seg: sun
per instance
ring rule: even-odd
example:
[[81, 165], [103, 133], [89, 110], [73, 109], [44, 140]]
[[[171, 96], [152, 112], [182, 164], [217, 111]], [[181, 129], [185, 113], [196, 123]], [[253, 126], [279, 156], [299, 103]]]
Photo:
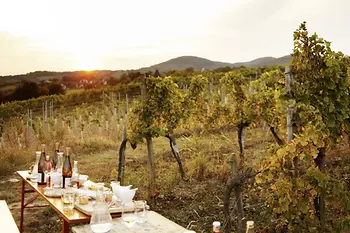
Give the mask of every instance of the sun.
[[95, 70], [99, 69], [99, 65], [97, 61], [96, 60], [96, 59], [89, 58], [86, 58], [79, 60], [76, 66], [76, 69], [79, 70], [84, 70], [88, 71]]
[[75, 69], [78, 70], [83, 70], [87, 71], [96, 70], [100, 69], [100, 61], [99, 57], [94, 56], [90, 55], [91, 56], [79, 56], [75, 59], [76, 61]]

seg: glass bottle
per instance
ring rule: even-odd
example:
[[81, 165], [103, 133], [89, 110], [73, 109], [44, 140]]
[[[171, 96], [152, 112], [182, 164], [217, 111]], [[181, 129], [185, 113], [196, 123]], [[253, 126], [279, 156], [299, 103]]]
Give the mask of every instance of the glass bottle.
[[70, 160], [70, 149], [68, 146], [66, 149], [66, 155], [64, 159], [62, 171], [62, 178], [63, 176], [62, 184], [62, 188], [66, 188], [64, 187], [71, 185], [72, 169], [71, 163]]
[[40, 158], [41, 152], [42, 151], [38, 151], [37, 150], [36, 155], [35, 163], [32, 170], [31, 179], [32, 182], [37, 182], [38, 176], [38, 166]]
[[51, 172], [51, 165], [50, 156], [48, 155], [46, 155], [45, 163], [46, 165], [46, 170], [47, 172]]
[[62, 174], [63, 165], [62, 160], [63, 156], [63, 152], [59, 152], [56, 154], [58, 154], [56, 167], [55, 170], [56, 171], [61, 174]]
[[72, 175], [71, 182], [73, 186], [77, 186], [79, 189], [79, 178], [78, 165], [78, 161], [74, 161], [74, 163], [72, 171]]
[[105, 201], [104, 203], [103, 192], [103, 185], [99, 185], [96, 187], [97, 189], [96, 201], [93, 207], [93, 211], [91, 216], [90, 223], [91, 230], [95, 233], [102, 233], [110, 231], [112, 227], [112, 219], [108, 209], [108, 205]]
[[221, 225], [219, 221], [214, 221], [212, 225], [213, 225], [213, 231], [211, 232], [216, 233], [220, 233], [221, 231], [220, 232]]
[[52, 165], [53, 169], [57, 169], [56, 168], [58, 161], [59, 146], [59, 142], [56, 142], [55, 145], [55, 149], [54, 154], [52, 160]]
[[247, 221], [246, 224], [246, 233], [254, 233], [254, 221]]
[[54, 188], [60, 188], [61, 186], [63, 177], [62, 176], [62, 158], [63, 152], [58, 152], [57, 161], [56, 167], [51, 174], [51, 183], [52, 183]]
[[46, 179], [47, 183], [47, 187], [50, 188], [51, 179], [50, 181], [51, 176], [50, 178], [51, 172], [51, 163], [50, 156], [48, 155], [46, 155], [45, 163], [46, 167], [44, 172], [45, 172]]
[[45, 144], [42, 144], [41, 154], [40, 157], [38, 165], [38, 179], [37, 181], [39, 185], [46, 185], [46, 178], [45, 173], [46, 167], [45, 158], [46, 160], [45, 151]]

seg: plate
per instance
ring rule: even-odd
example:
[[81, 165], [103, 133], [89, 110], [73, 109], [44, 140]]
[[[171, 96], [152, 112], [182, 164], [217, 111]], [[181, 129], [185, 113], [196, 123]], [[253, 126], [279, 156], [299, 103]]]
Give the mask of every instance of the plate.
[[61, 189], [47, 189], [44, 191], [44, 195], [50, 197], [61, 197], [62, 191]]

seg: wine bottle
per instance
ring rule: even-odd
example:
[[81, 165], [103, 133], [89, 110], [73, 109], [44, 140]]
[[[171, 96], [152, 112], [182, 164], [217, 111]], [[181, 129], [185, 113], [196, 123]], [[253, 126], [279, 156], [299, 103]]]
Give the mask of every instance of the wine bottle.
[[68, 146], [66, 149], [66, 154], [63, 165], [62, 172], [63, 181], [62, 184], [62, 188], [65, 188], [71, 185], [72, 169], [71, 163], [70, 160], [70, 149]]
[[247, 221], [246, 224], [246, 233], [254, 233], [254, 221]]
[[55, 145], [55, 149], [54, 154], [52, 160], [52, 165], [53, 169], [56, 169], [56, 167], [58, 160], [59, 144], [59, 142], [56, 142]]
[[213, 225], [213, 229], [212, 232], [215, 233], [220, 233], [221, 231], [221, 225], [219, 221], [214, 221], [212, 225]]
[[45, 175], [46, 165], [45, 158], [46, 160], [45, 151], [45, 144], [42, 144], [41, 152], [39, 161], [38, 166], [38, 177], [37, 181], [38, 185], [46, 185], [46, 179]]

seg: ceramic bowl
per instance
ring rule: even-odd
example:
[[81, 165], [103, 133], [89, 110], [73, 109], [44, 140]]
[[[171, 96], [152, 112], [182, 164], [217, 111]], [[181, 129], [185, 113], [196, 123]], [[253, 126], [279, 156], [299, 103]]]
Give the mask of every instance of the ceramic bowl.
[[131, 189], [132, 185], [125, 186], [121, 186], [117, 183], [113, 183], [112, 181], [111, 186], [113, 191], [116, 196], [117, 189], [118, 190], [127, 190]]
[[116, 191], [114, 192], [118, 199], [125, 203], [129, 203], [133, 201], [132, 200], [136, 193], [137, 189], [137, 188], [133, 189], [116, 189]]

